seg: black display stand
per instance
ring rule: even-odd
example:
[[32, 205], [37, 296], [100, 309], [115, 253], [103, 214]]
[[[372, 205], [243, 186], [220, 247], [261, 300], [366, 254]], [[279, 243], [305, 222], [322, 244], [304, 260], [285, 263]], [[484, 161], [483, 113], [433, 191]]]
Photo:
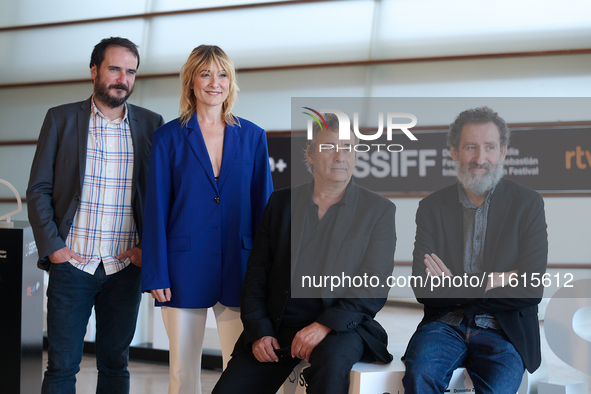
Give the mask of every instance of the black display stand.
[[36, 267], [38, 255], [31, 228], [28, 222], [22, 221], [16, 221], [13, 228], [0, 228], [0, 287], [4, 296], [0, 306], [0, 392], [8, 394], [19, 393], [25, 394], [40, 393], [43, 372], [42, 357], [43, 322], [43, 271]]

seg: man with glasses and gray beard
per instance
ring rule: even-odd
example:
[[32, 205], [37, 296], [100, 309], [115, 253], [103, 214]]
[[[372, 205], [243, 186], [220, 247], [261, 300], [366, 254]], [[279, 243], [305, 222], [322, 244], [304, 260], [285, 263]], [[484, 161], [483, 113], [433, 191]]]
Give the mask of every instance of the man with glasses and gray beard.
[[444, 393], [454, 370], [459, 367], [466, 367], [477, 393], [515, 393], [520, 385], [524, 370], [535, 371], [541, 363], [540, 336], [537, 312], [544, 288], [532, 285], [531, 278], [545, 274], [548, 247], [543, 198], [538, 193], [507, 179], [503, 179], [503, 165], [509, 141], [510, 132], [504, 120], [489, 107], [482, 107], [463, 111], [450, 126], [447, 140], [456, 166], [458, 183], [435, 192], [421, 201], [416, 216], [417, 229], [413, 257], [413, 275], [424, 279], [413, 287], [417, 300], [424, 305], [424, 317], [410, 341], [405, 356], [406, 373], [403, 380], [406, 393]]

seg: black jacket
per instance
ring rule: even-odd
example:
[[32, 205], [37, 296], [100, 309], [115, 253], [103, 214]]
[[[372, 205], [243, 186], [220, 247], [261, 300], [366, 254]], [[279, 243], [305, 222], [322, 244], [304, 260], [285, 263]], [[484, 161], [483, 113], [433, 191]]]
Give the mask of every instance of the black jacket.
[[[428, 280], [426, 287], [414, 286], [415, 295], [424, 306], [424, 317], [419, 326], [438, 319], [459, 304], [469, 309], [491, 313], [495, 316], [504, 331], [521, 356], [528, 371], [534, 372], [541, 363], [540, 334], [537, 311], [543, 292], [543, 286], [536, 286], [535, 277], [541, 278], [546, 271], [548, 248], [547, 234], [543, 200], [539, 193], [506, 179], [502, 179], [497, 185], [491, 197], [488, 215], [483, 257], [483, 268], [486, 273], [518, 270], [519, 280], [514, 287], [508, 286], [491, 290], [485, 294], [486, 276], [481, 282], [481, 286], [468, 290], [455, 287], [436, 287], [432, 292]], [[424, 254], [435, 253], [455, 275], [464, 276], [463, 251], [462, 210], [458, 194], [458, 185], [454, 184], [431, 194], [420, 202], [416, 217], [417, 230], [413, 258], [413, 276], [420, 276], [426, 279], [424, 260]]]
[[[280, 190], [272, 194], [261, 219], [247, 268], [241, 302], [241, 315], [244, 325], [244, 331], [236, 346], [235, 351], [250, 350], [252, 343], [263, 336], [274, 336], [280, 325], [285, 306], [290, 292], [290, 278], [293, 268], [290, 263], [298, 260], [299, 246], [304, 226], [304, 217], [309, 201], [312, 183]], [[395, 206], [391, 201], [351, 182], [346, 194], [346, 204], [340, 207], [329, 248], [327, 261], [324, 268], [325, 274], [341, 275], [342, 271], [378, 276], [383, 284], [392, 272], [396, 239], [395, 230]], [[377, 289], [354, 288], [354, 294], [342, 290], [342, 294], [329, 294], [330, 289], [323, 289], [323, 310], [316, 321], [338, 332], [354, 330], [363, 338], [368, 348], [380, 362], [390, 362], [392, 357], [387, 351], [387, 333], [374, 319], [375, 315], [384, 305], [389, 288], [385, 286]]]

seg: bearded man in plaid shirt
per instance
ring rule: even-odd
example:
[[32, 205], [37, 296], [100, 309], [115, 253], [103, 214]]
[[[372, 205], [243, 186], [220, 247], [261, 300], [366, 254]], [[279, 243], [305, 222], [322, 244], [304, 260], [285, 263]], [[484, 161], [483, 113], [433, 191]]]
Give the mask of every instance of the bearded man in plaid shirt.
[[41, 130], [27, 191], [28, 212], [39, 253], [39, 267], [49, 271], [48, 302], [47, 306], [48, 364], [41, 393], [75, 393], [76, 374], [79, 370], [87, 324], [94, 306], [96, 318], [97, 393], [129, 393], [129, 373], [127, 369], [129, 346], [134, 334], [140, 299], [141, 234], [145, 187], [153, 131], [164, 123], [163, 118], [154, 112], [126, 103], [133, 91], [140, 58], [136, 45], [127, 39], [113, 37], [97, 43], [91, 56], [90, 69], [94, 90], [93, 95], [85, 101], [58, 106], [48, 111]]

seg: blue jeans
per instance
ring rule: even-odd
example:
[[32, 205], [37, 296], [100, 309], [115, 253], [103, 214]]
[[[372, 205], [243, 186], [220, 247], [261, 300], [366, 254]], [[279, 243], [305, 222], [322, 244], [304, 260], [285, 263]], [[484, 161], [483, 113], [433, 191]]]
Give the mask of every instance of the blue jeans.
[[476, 393], [515, 394], [519, 388], [524, 371], [524, 365], [520, 355], [502, 331], [477, 327], [473, 322], [468, 323], [465, 317], [462, 322], [456, 327], [437, 321], [428, 323], [418, 328], [411, 340], [408, 347], [405, 360], [406, 370], [403, 382], [406, 393], [413, 394], [443, 393], [448, 385], [454, 370], [462, 366], [466, 368], [473, 382]]
[[96, 353], [98, 374], [96, 394], [129, 394], [129, 374], [127, 370], [129, 347], [134, 334], [140, 301], [140, 269], [132, 264], [116, 274], [106, 276], [102, 263], [92, 276], [66, 263], [50, 264], [47, 311], [47, 331], [49, 344], [47, 369], [43, 379], [42, 394], [75, 394], [76, 375], [79, 370], [87, 324], [94, 305], [96, 320]]

